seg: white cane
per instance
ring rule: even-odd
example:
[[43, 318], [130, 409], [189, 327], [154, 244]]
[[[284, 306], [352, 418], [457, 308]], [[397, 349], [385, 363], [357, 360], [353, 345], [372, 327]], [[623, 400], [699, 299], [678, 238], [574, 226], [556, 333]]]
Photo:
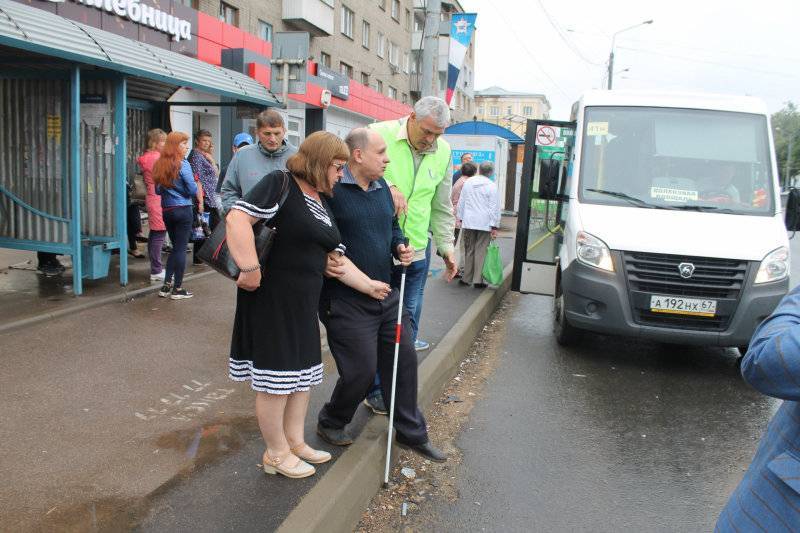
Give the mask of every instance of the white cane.
[[[402, 322], [403, 304], [407, 267], [403, 266], [401, 277], [400, 290], [398, 306], [398, 313], [396, 327], [392, 379], [387, 440], [386, 460], [383, 487], [388, 489], [388, 484], [390, 464], [394, 414], [396, 387], [397, 370], [400, 344], [402, 329]], [[404, 246], [408, 246], [407, 239]]]

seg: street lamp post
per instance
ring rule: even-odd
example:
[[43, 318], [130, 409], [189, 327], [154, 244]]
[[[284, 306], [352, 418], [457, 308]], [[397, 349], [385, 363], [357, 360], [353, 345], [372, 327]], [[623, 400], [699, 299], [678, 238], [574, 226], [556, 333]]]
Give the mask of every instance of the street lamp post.
[[652, 19], [633, 25], [622, 29], [616, 32], [612, 36], [611, 49], [608, 64], [608, 80], [607, 89], [611, 91], [613, 84], [613, 78], [614, 56], [615, 40], [617, 35], [621, 33], [638, 27], [644, 25], [648, 25], [653, 23]]

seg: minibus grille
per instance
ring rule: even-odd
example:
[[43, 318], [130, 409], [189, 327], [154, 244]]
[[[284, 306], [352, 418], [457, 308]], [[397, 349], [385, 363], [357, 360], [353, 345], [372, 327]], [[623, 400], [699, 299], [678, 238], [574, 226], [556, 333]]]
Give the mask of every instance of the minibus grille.
[[[748, 276], [748, 262], [740, 260], [711, 258], [639, 252], [623, 252], [622, 256], [634, 318], [637, 323], [686, 329], [723, 330], [727, 327], [735, 311]], [[651, 295], [662, 295], [717, 300], [717, 314], [713, 317], [703, 317], [652, 312], [649, 307]], [[691, 278], [682, 278], [678, 267], [682, 263], [690, 263], [695, 267]]]

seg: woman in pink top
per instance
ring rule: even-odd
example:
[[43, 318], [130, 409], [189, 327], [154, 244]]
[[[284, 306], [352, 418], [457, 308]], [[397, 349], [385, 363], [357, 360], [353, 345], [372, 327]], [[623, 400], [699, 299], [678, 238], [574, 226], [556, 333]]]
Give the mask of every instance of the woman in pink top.
[[146, 197], [145, 202], [148, 215], [149, 234], [148, 239], [148, 253], [150, 258], [151, 272], [150, 281], [163, 281], [165, 276], [161, 261], [161, 253], [166, 235], [166, 228], [162, 216], [161, 197], [156, 194], [152, 173], [155, 162], [159, 159], [161, 151], [166, 141], [167, 134], [162, 130], [157, 128], [147, 131], [147, 150], [136, 160], [141, 169], [146, 189]]

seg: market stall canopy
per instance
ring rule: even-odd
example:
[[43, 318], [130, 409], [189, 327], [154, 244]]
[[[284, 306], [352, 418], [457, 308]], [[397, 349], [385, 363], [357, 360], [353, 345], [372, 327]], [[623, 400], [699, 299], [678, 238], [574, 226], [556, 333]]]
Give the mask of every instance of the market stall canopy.
[[0, 44], [28, 51], [108, 69], [170, 85], [188, 87], [246, 102], [269, 106], [280, 106], [278, 98], [259, 82], [241, 73], [220, 67], [177, 53], [124, 37], [67, 19], [46, 11], [9, 0], [0, 0]]

